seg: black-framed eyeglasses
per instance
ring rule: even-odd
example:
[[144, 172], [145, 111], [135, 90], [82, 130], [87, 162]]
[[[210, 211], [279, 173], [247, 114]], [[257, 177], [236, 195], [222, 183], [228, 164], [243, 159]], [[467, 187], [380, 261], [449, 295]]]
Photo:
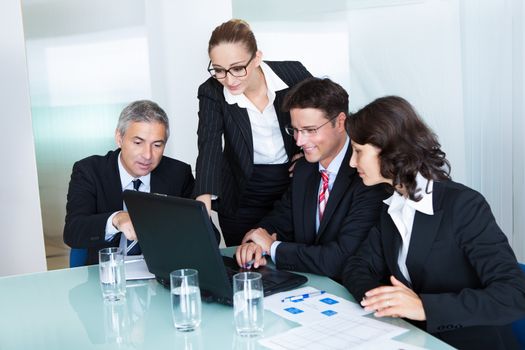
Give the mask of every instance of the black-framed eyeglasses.
[[291, 136], [295, 136], [300, 133], [303, 137], [307, 137], [316, 135], [317, 134], [319, 129], [333, 120], [337, 118], [339, 114], [334, 117], [331, 118], [321, 125], [317, 127], [313, 128], [309, 128], [299, 129], [293, 127], [289, 125], [285, 127], [285, 130], [287, 134]]
[[234, 77], [243, 77], [247, 75], [247, 67], [255, 57], [257, 55], [254, 53], [245, 65], [241, 65], [230, 67], [229, 69], [219, 68], [215, 68], [211, 66], [212, 62], [210, 61], [207, 69], [211, 76], [216, 79], [224, 79], [228, 73]]

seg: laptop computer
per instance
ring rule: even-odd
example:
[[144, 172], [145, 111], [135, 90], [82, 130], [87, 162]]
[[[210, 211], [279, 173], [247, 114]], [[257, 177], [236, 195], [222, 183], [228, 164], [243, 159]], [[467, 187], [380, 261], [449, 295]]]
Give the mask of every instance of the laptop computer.
[[[183, 268], [192, 268], [199, 271], [199, 282], [202, 296], [204, 301], [214, 301], [229, 305], [233, 305], [233, 295], [232, 278], [233, 274], [242, 271], [233, 258], [221, 255], [208, 213], [203, 203], [199, 201], [165, 195], [126, 190], [123, 195], [131, 220], [133, 224], [149, 271], [156, 276], [157, 280], [168, 288], [170, 271]], [[281, 271], [265, 266], [254, 270], [262, 274], [264, 292], [265, 296], [295, 288], [309, 281], [305, 276], [285, 271]]]

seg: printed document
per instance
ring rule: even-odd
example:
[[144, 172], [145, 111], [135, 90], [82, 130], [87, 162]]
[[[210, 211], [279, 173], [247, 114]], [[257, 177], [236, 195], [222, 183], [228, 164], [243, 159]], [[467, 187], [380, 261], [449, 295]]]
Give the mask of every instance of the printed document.
[[125, 256], [125, 274], [126, 280], [152, 279], [156, 277], [149, 272], [145, 260], [142, 255], [134, 255], [130, 256]]
[[[388, 345], [396, 345], [397, 342], [389, 342], [388, 340], [409, 330], [407, 329], [374, 319], [354, 314], [341, 314], [335, 318], [328, 318], [320, 322], [298, 327], [271, 337], [260, 339], [259, 343], [264, 346], [276, 350], [329, 350], [358, 349], [362, 350], [369, 349], [389, 349]], [[417, 347], [407, 347], [407, 349], [417, 349]]]
[[305, 287], [285, 292], [278, 293], [264, 298], [264, 308], [284, 318], [298, 323], [302, 325], [307, 325], [332, 318], [336, 318], [342, 315], [356, 315], [360, 316], [371, 312], [364, 310], [360, 305], [329, 293], [324, 292], [312, 287]]

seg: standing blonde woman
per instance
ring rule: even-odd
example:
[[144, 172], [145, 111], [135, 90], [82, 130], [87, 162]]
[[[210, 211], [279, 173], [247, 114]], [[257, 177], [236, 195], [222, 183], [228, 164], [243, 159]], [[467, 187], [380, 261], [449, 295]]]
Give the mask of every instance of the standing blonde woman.
[[206, 204], [209, 212], [212, 208], [218, 211], [220, 226], [227, 246], [238, 245], [247, 231], [256, 225], [262, 217], [272, 209], [273, 202], [279, 199], [289, 185], [292, 162], [300, 151], [291, 138], [287, 136], [284, 127], [290, 123], [290, 113], [281, 111], [282, 100], [289, 89], [311, 75], [300, 62], [286, 61], [262, 61], [262, 52], [258, 50], [256, 40], [248, 24], [241, 20], [233, 19], [215, 28], [209, 41], [208, 52], [210, 59], [208, 70], [211, 76], [198, 89], [199, 107], [198, 145], [199, 153], [197, 158], [195, 196]]

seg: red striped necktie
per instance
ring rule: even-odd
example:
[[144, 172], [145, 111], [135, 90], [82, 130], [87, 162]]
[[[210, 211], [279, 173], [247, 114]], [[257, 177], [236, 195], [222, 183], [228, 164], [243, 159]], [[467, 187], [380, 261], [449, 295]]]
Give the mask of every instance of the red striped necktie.
[[321, 222], [327, 202], [329, 198], [329, 175], [328, 171], [324, 170], [321, 170], [322, 186], [319, 195], [319, 222]]

